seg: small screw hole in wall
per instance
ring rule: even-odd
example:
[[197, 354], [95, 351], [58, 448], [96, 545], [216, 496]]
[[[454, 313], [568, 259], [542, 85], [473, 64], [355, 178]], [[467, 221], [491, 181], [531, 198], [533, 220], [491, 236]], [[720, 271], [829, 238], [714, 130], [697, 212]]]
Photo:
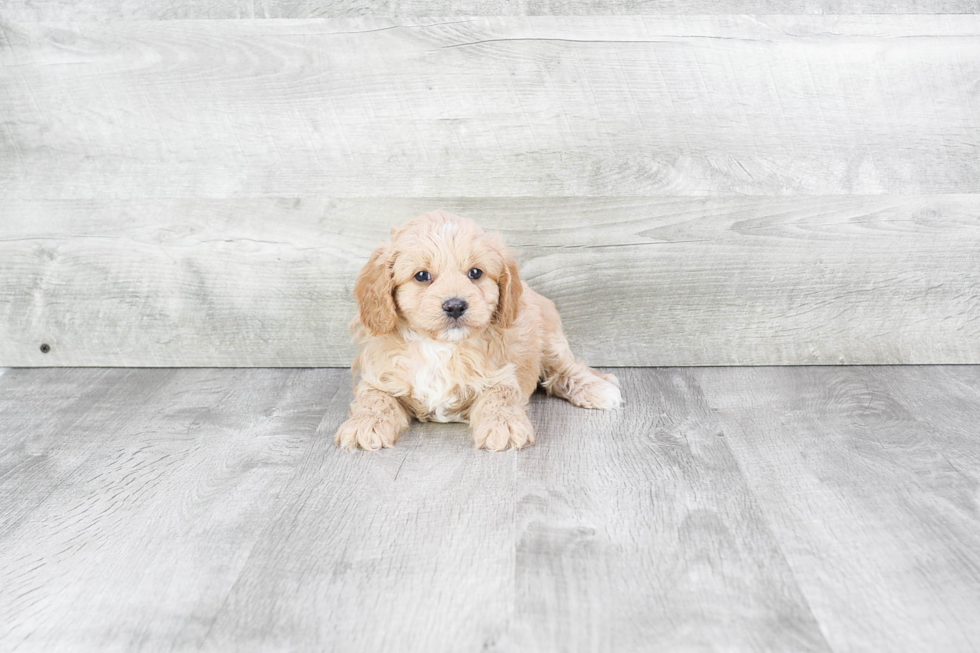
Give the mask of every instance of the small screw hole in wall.
[[49, 353], [51, 349], [50, 345], [46, 343], [44, 343], [40, 345], [40, 351], [45, 354]]

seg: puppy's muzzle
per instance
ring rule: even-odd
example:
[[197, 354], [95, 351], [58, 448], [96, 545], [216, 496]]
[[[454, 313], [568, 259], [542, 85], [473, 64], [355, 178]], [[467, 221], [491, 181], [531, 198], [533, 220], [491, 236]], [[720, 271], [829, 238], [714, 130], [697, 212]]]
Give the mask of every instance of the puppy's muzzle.
[[454, 297], [447, 300], [442, 304], [442, 308], [445, 314], [446, 314], [454, 319], [459, 319], [468, 308], [468, 304], [464, 299]]

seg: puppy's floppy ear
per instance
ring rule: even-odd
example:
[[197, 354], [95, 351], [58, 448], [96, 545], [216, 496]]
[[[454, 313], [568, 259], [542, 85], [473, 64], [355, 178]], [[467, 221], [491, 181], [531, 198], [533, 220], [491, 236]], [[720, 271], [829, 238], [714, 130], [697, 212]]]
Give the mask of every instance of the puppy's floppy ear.
[[510, 328], [516, 320], [520, 309], [520, 301], [523, 290], [517, 262], [511, 254], [504, 252], [504, 268], [498, 280], [499, 292], [498, 306], [494, 318], [494, 322], [503, 328]]
[[375, 249], [368, 262], [361, 271], [355, 284], [354, 293], [358, 303], [360, 321], [375, 335], [382, 335], [391, 331], [397, 323], [396, 307], [393, 295], [394, 286], [390, 245], [386, 244]]

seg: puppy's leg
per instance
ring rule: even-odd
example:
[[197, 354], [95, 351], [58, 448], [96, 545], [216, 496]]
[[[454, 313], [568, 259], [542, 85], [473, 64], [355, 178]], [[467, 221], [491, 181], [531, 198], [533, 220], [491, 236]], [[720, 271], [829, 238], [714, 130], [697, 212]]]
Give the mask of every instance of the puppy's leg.
[[552, 315], [546, 315], [545, 323], [549, 326], [544, 335], [544, 349], [542, 361], [544, 377], [541, 383], [548, 393], [565, 399], [577, 406], [585, 408], [606, 410], [620, 408], [624, 403], [618, 380], [614, 375], [603, 373], [588, 366], [582, 361], [575, 358], [564, 335], [558, 314], [551, 304]]
[[361, 382], [355, 389], [355, 398], [351, 405], [349, 418], [338, 430], [335, 436], [335, 442], [345, 449], [351, 450], [358, 447], [368, 450], [392, 447], [400, 434], [409, 425], [409, 416], [403, 407], [394, 397]]
[[509, 447], [520, 449], [534, 442], [533, 429], [524, 409], [526, 401], [520, 389], [516, 386], [503, 385], [492, 387], [484, 391], [475, 401], [470, 412], [470, 417], [475, 447], [496, 451], [501, 451]]

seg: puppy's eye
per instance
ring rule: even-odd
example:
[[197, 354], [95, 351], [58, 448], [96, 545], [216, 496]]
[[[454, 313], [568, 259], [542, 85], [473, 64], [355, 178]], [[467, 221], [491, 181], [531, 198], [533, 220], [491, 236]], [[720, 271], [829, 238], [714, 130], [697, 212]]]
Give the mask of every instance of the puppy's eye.
[[482, 270], [475, 268], [471, 268], [468, 273], [468, 277], [472, 280], [477, 280], [481, 278], [483, 274]]
[[418, 271], [414, 276], [415, 280], [422, 282], [427, 282], [431, 280], [431, 274], [427, 271]]

